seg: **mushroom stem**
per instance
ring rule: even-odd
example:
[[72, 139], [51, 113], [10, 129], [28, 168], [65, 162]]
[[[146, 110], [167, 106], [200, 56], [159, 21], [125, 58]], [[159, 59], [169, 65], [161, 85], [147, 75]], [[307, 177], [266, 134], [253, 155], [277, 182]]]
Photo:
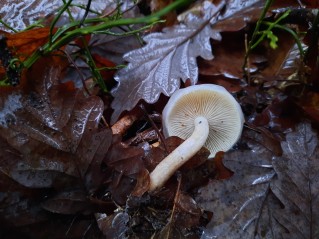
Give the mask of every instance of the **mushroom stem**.
[[194, 119], [194, 123], [195, 127], [194, 131], [191, 136], [187, 139], [173, 151], [164, 159], [159, 163], [150, 175], [150, 186], [149, 191], [153, 191], [156, 189], [161, 187], [176, 171], [202, 148], [206, 141], [209, 133], [209, 125], [207, 119], [204, 117], [200, 116]]

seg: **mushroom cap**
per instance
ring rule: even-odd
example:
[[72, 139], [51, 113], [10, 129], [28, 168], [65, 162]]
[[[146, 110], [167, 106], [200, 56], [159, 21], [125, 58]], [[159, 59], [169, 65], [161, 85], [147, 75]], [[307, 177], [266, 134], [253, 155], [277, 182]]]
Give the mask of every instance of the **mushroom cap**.
[[165, 137], [173, 136], [177, 136], [185, 140], [190, 137], [194, 130], [194, 119], [199, 116], [202, 116], [206, 118], [209, 124], [209, 135], [204, 146], [205, 147], [210, 150], [210, 158], [215, 156], [218, 151], [227, 151], [237, 142], [241, 135], [244, 122], [244, 117], [240, 106], [233, 96], [222, 86], [210, 84], [203, 84], [201, 85], [195, 85], [185, 88], [177, 90], [170, 98], [162, 113], [163, 123], [163, 131]]

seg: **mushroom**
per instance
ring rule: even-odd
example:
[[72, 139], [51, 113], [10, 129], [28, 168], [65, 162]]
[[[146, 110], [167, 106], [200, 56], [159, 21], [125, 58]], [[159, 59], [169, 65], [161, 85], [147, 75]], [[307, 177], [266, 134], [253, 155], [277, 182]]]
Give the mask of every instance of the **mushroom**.
[[177, 90], [171, 97], [168, 102], [163, 111], [162, 117], [163, 121], [163, 132], [165, 137], [176, 136], [186, 140], [180, 145], [158, 164], [154, 170], [150, 173], [150, 191], [160, 188], [174, 173], [180, 167], [199, 151], [204, 145], [210, 152], [209, 158], [213, 158], [218, 151], [227, 151], [237, 142], [241, 134], [244, 122], [244, 117], [240, 106], [231, 94], [222, 86], [210, 84], [204, 84], [200, 85], [196, 85]]

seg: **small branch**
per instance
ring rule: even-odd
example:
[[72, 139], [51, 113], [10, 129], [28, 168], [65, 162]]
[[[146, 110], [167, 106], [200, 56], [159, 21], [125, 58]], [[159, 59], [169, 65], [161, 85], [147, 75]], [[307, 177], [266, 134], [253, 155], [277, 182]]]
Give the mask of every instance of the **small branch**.
[[117, 134], [124, 135], [126, 132], [141, 116], [142, 115], [140, 111], [134, 111], [130, 114], [126, 115], [119, 120], [111, 127], [112, 131], [113, 134]]

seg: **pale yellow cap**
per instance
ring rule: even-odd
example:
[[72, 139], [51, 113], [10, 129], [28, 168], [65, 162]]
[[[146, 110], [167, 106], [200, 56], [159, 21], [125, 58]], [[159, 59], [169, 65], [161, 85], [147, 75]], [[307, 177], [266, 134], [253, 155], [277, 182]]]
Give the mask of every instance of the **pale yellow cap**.
[[162, 114], [163, 122], [163, 131], [165, 137], [173, 136], [177, 136], [185, 140], [190, 137], [190, 136], [194, 130], [194, 119], [199, 116], [202, 116], [206, 118], [209, 124], [209, 135], [204, 146], [211, 151], [210, 158], [215, 156], [218, 151], [227, 151], [237, 142], [241, 135], [244, 122], [244, 117], [240, 106], [233, 96], [222, 86], [210, 84], [203, 84], [201, 85], [196, 85], [177, 90], [171, 97], [164, 109]]

